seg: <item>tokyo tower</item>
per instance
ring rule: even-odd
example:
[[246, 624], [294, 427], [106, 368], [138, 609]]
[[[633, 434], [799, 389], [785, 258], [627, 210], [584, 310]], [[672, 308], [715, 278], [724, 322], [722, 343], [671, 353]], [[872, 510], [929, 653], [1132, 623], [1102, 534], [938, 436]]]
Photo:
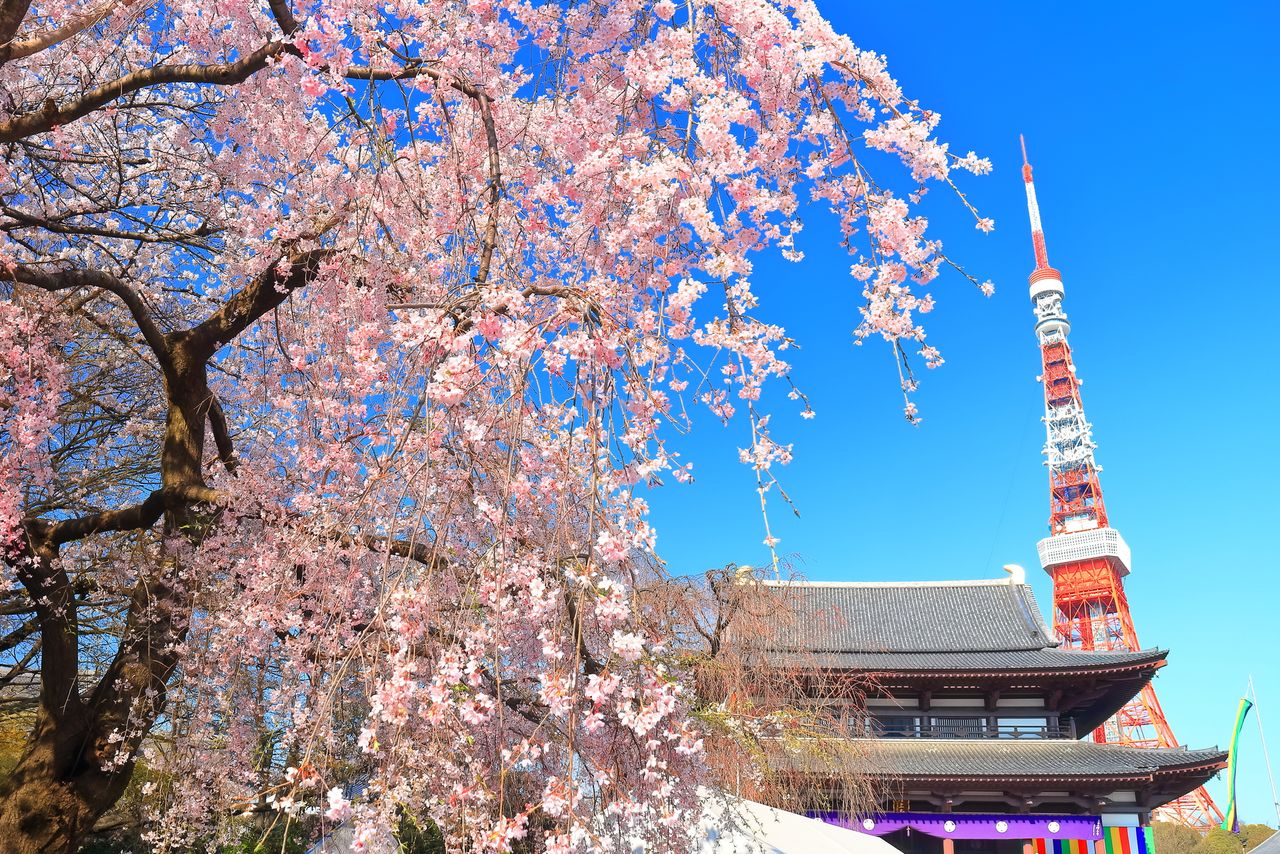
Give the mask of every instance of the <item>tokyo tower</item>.
[[[1131, 567], [1131, 550], [1117, 530], [1109, 526], [1089, 422], [1086, 418], [1068, 339], [1070, 325], [1062, 307], [1064, 291], [1060, 273], [1050, 266], [1030, 166], [1023, 141], [1023, 173], [1034, 248], [1035, 268], [1029, 278], [1042, 362], [1047, 439], [1044, 448], [1050, 483], [1050, 535], [1036, 544], [1041, 564], [1053, 581], [1053, 626], [1067, 647], [1099, 651], [1140, 649], [1123, 582]], [[1178, 745], [1151, 683], [1092, 735], [1094, 741], [1144, 747], [1174, 747]], [[1160, 809], [1155, 817], [1203, 830], [1222, 821], [1222, 813], [1202, 787]]]

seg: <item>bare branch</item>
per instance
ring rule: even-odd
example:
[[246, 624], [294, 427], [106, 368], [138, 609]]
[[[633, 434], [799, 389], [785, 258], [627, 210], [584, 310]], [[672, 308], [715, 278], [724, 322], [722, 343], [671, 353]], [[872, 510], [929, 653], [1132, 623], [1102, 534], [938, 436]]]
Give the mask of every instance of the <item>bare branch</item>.
[[[0, 211], [22, 225], [41, 228], [54, 233], [68, 235], [91, 235], [150, 243], [178, 243], [187, 242], [214, 234], [218, 229], [205, 225], [190, 232], [170, 232], [163, 229], [133, 232], [117, 229], [111, 229], [85, 224], [68, 225], [59, 220], [54, 220], [34, 215], [6, 206], [1, 206]], [[7, 231], [17, 226], [6, 226]]]

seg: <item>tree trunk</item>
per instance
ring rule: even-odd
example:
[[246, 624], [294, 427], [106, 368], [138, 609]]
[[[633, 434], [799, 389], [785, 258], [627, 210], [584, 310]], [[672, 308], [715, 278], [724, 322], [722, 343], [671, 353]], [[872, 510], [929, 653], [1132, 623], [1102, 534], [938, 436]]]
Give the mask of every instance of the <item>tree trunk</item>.
[[124, 790], [132, 769], [128, 766], [109, 773], [86, 759], [96, 751], [86, 750], [89, 733], [83, 722], [64, 717], [57, 722], [42, 708], [27, 751], [11, 774], [0, 785], [0, 840], [5, 854], [72, 854], [100, 816], [112, 806]]
[[[117, 802], [133, 773], [135, 753], [165, 705], [168, 682], [178, 661], [174, 646], [186, 632], [188, 606], [172, 565], [140, 567], [123, 634], [110, 665], [90, 692], [82, 692], [79, 682], [79, 627], [72, 581], [60, 564], [57, 544], [49, 539], [47, 527], [30, 526], [26, 546], [28, 560], [19, 562], [18, 575], [34, 601], [43, 639], [40, 706], [27, 748], [15, 769], [0, 784], [0, 853], [74, 854], [97, 820]], [[179, 383], [170, 383], [168, 426], [162, 454], [162, 473], [166, 485], [201, 485], [200, 458], [210, 397], [200, 363]], [[165, 532], [198, 538], [199, 520], [185, 503], [165, 511]]]
[[[127, 786], [135, 767], [134, 754], [166, 704], [167, 683], [178, 661], [172, 647], [185, 634], [186, 612], [177, 590], [165, 581], [155, 580], [135, 587], [126, 627], [114, 659], [86, 701], [75, 686], [60, 697], [46, 688], [27, 750], [11, 774], [0, 785], [0, 850], [3, 854], [35, 852], [58, 854], [75, 852], [96, 821], [115, 804]], [[46, 685], [60, 684], [59, 675], [46, 670], [42, 675]]]
[[139, 568], [124, 632], [111, 663], [91, 692], [83, 693], [79, 685], [79, 629], [76, 600], [70, 577], [57, 559], [60, 545], [100, 531], [148, 530], [162, 514], [166, 537], [183, 536], [196, 545], [211, 521], [196, 508], [209, 500], [202, 469], [206, 429], [211, 420], [221, 462], [234, 472], [235, 458], [224, 416], [208, 386], [207, 364], [217, 350], [312, 279], [329, 250], [314, 250], [291, 258], [287, 274], [276, 264], [235, 295], [204, 322], [192, 329], [161, 335], [145, 310], [129, 304], [163, 369], [167, 416], [160, 461], [162, 487], [141, 505], [71, 521], [63, 536], [56, 520], [28, 519], [20, 556], [13, 565], [39, 619], [41, 645], [41, 691], [39, 712], [25, 753], [11, 774], [0, 783], [0, 854], [73, 854], [99, 818], [121, 797], [134, 770], [134, 755], [165, 706], [168, 684], [178, 664], [177, 645], [186, 634], [191, 609], [191, 593], [172, 564]]

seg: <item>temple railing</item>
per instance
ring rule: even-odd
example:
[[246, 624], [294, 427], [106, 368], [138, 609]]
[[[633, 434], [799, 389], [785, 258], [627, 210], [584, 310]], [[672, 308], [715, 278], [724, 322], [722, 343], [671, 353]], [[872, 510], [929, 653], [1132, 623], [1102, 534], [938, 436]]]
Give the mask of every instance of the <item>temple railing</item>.
[[906, 719], [883, 720], [872, 718], [867, 721], [866, 735], [875, 738], [998, 739], [1078, 739], [1073, 720], [1065, 725], [1053, 721], [1042, 724], [1022, 724], [994, 723], [972, 719], [955, 719], [913, 723]]

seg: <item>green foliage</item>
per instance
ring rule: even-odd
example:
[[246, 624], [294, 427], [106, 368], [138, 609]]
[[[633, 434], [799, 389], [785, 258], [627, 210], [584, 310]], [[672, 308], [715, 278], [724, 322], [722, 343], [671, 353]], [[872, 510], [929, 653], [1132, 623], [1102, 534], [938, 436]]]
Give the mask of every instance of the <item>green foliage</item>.
[[1240, 837], [1218, 827], [1213, 827], [1195, 848], [1193, 854], [1243, 854], [1243, 842]]
[[438, 827], [428, 819], [420, 823], [407, 813], [402, 812], [396, 836], [400, 846], [400, 854], [445, 854], [444, 838]]
[[1195, 831], [1184, 826], [1170, 822], [1157, 821], [1152, 823], [1155, 845], [1155, 851], [1159, 854], [1190, 854], [1202, 840], [1201, 835]]
[[25, 748], [34, 717], [34, 711], [25, 708], [14, 712], [7, 712], [0, 715], [0, 776], [7, 775], [17, 764]]
[[1248, 852], [1276, 833], [1276, 829], [1262, 823], [1241, 824], [1240, 835], [1243, 841], [1244, 851]]
[[286, 822], [283, 817], [279, 817], [266, 829], [259, 827], [245, 831], [237, 845], [220, 848], [219, 854], [306, 854], [312, 835], [309, 827], [296, 821]]
[[1243, 824], [1239, 834], [1233, 834], [1216, 827], [1203, 836], [1194, 830], [1170, 822], [1152, 822], [1155, 839], [1155, 847], [1158, 854], [1246, 854], [1277, 831], [1264, 824]]
[[128, 832], [118, 832], [92, 838], [79, 849], [79, 854], [151, 854], [153, 848], [143, 841], [136, 833]]
[[168, 784], [168, 779], [140, 760], [135, 765], [134, 772], [124, 793], [100, 823], [115, 827], [107, 832], [95, 834], [81, 847], [80, 854], [151, 854], [153, 847], [142, 840], [142, 826], [156, 806], [155, 789]]

